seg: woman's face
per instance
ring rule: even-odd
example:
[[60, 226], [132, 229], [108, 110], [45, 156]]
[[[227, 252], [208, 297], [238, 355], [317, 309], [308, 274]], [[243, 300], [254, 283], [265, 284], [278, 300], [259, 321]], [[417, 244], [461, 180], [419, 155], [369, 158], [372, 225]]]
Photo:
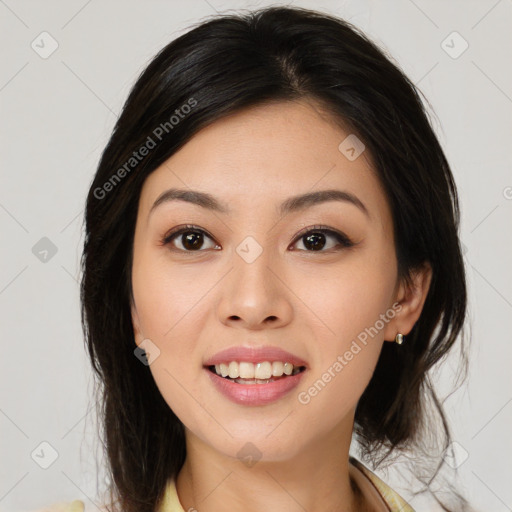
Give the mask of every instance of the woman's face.
[[[355, 407], [372, 375], [384, 340], [393, 340], [396, 332], [406, 332], [395, 301], [400, 299], [391, 215], [384, 192], [370, 166], [369, 155], [349, 136], [308, 103], [287, 102], [251, 108], [216, 122], [198, 133], [188, 143], [148, 177], [141, 192], [135, 233], [132, 277], [134, 300], [132, 311], [136, 344], [148, 348], [151, 372], [164, 399], [194, 437], [221, 453], [239, 458], [251, 441], [262, 459], [281, 461], [330, 436], [351, 431]], [[268, 383], [246, 384], [215, 375], [207, 365], [219, 352], [232, 348], [240, 351], [214, 360], [235, 377], [236, 371], [265, 378], [273, 372], [279, 375], [293, 364], [306, 369], [295, 376], [285, 376]], [[169, 189], [180, 189], [190, 196], [157, 201]], [[212, 199], [198, 201], [192, 192], [210, 195]], [[315, 194], [306, 199], [291, 201], [291, 197]], [[186, 231], [169, 237], [171, 231], [181, 227]], [[339, 192], [322, 196], [318, 193], [329, 190]]]

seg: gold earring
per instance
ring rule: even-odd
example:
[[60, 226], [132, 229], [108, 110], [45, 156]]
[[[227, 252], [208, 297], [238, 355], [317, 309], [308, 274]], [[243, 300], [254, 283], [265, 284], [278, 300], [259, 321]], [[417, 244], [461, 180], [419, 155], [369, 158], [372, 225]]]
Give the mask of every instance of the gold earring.
[[403, 343], [403, 338], [404, 340], [403, 334], [399, 333], [398, 333], [395, 338], [395, 342], [400, 345]]

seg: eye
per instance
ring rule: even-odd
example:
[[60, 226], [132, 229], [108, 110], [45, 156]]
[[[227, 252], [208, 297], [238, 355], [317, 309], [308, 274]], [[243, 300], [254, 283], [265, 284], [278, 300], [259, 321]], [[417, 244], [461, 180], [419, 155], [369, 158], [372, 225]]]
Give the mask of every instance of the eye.
[[[334, 249], [337, 245], [343, 248], [352, 247], [354, 244], [347, 236], [340, 232], [323, 226], [313, 226], [313, 228], [309, 228], [298, 235], [295, 242], [300, 241], [305, 248], [299, 250], [305, 250], [308, 252], [328, 252], [324, 249]], [[331, 239], [331, 243], [329, 243], [328, 239]]]
[[[161, 240], [161, 245], [173, 245], [175, 250], [186, 252], [198, 252], [207, 249], [221, 249], [221, 247], [213, 241], [213, 238], [202, 229], [193, 225], [177, 226]], [[352, 247], [354, 244], [347, 236], [340, 232], [324, 226], [314, 226], [303, 231], [297, 236], [293, 245], [300, 241], [304, 248], [299, 250], [310, 252], [325, 252], [336, 247], [345, 248]], [[205, 239], [210, 240], [210, 246], [205, 246]]]
[[[195, 252], [204, 250], [205, 239], [209, 239], [213, 244], [205, 249], [220, 249], [219, 245], [214, 243], [212, 238], [202, 229], [192, 225], [187, 225], [183, 227], [177, 227], [167, 234], [161, 242], [162, 245], [166, 245], [170, 244], [174, 245], [175, 249], [186, 252]], [[175, 240], [177, 245], [174, 244]]]

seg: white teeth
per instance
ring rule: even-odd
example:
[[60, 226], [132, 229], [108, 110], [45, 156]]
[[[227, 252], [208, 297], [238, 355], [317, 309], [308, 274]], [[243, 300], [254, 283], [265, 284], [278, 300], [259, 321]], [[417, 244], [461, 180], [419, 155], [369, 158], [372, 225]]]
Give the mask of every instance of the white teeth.
[[255, 375], [255, 371], [254, 366], [252, 363], [244, 362], [240, 362], [239, 365], [239, 377], [245, 379], [253, 379]]
[[255, 379], [245, 379], [239, 378], [234, 380], [235, 383], [240, 384], [246, 385], [261, 384], [267, 384], [271, 382], [273, 382], [273, 380], [263, 379], [265, 380]]
[[281, 376], [284, 372], [283, 373], [284, 364], [281, 362], [276, 361], [272, 363], [272, 375], [275, 376]]
[[215, 373], [223, 377], [228, 377], [232, 379], [246, 379], [267, 380], [273, 377], [280, 377], [284, 375], [288, 376], [299, 372], [300, 366], [295, 366], [288, 362], [284, 362], [276, 361], [272, 362], [266, 361], [255, 363], [242, 361], [242, 362], [232, 361], [228, 363], [222, 363], [215, 365]]
[[227, 377], [229, 373], [229, 368], [227, 364], [222, 363], [218, 366], [220, 366], [220, 372], [216, 369], [217, 374], [221, 375], [223, 377]]
[[232, 361], [232, 362], [229, 363], [229, 377], [233, 379], [238, 378], [239, 376], [239, 366], [237, 362]]
[[255, 368], [254, 373], [254, 378], [257, 379], [269, 379], [272, 375], [272, 366], [270, 362], [260, 362], [262, 363], [258, 363], [253, 367]]

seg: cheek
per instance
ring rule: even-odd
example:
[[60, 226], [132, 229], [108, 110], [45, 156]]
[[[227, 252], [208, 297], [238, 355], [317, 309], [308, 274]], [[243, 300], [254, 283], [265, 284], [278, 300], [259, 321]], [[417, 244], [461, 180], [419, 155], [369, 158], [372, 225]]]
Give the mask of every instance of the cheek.
[[191, 397], [201, 396], [201, 391], [198, 386], [197, 377], [202, 354], [199, 344], [206, 321], [211, 309], [204, 291], [213, 287], [216, 281], [216, 274], [198, 275], [197, 267], [182, 265], [171, 266], [164, 257], [141, 254], [140, 265], [135, 258], [132, 273], [132, 284], [137, 312], [142, 332], [140, 336], [148, 339], [155, 344], [159, 352], [149, 368], [161, 395], [172, 410], [183, 422], [192, 427], [196, 421], [197, 411], [192, 415]]
[[166, 259], [164, 254], [149, 256], [142, 255], [140, 259], [143, 264], [134, 263], [132, 274], [133, 291], [139, 317], [142, 326], [146, 337], [157, 340], [166, 346], [173, 344], [175, 339], [179, 337], [186, 324], [190, 329], [190, 315], [197, 317], [205, 298], [205, 291], [212, 287], [215, 281], [213, 274], [199, 275], [196, 267], [183, 265], [171, 265]]
[[[318, 275], [305, 282], [301, 292], [313, 314], [309, 315], [310, 321], [318, 323], [315, 340], [314, 366], [308, 379], [304, 381], [299, 392], [299, 402], [319, 414], [327, 409], [331, 410], [333, 423], [340, 419], [355, 406], [371, 378], [382, 348], [384, 332], [384, 328], [393, 317], [388, 310], [393, 284], [393, 276], [389, 266], [384, 259], [371, 262], [367, 259], [361, 258], [352, 265], [341, 268], [337, 272], [330, 268], [327, 276]], [[322, 285], [315, 287], [313, 281]]]
[[[385, 314], [393, 291], [394, 277], [384, 259], [373, 262], [354, 254], [353, 258], [337, 268], [331, 266], [316, 272], [313, 276], [304, 272], [294, 285], [294, 290], [309, 308], [311, 321], [317, 324], [316, 334], [325, 339], [324, 347], [330, 347], [337, 351], [341, 350], [362, 332], [367, 332], [379, 319], [381, 314]], [[373, 338], [382, 338], [382, 326], [380, 322], [378, 336], [372, 330]]]

